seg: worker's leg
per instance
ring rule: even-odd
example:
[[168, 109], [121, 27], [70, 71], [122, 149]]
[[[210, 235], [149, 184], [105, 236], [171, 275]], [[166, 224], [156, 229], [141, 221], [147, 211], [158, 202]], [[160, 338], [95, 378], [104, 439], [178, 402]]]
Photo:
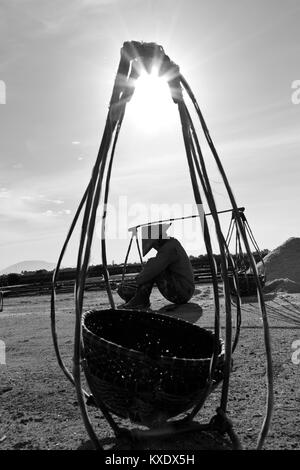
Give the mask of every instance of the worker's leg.
[[135, 283], [128, 283], [124, 282], [126, 283], [120, 283], [120, 285], [118, 287], [117, 292], [120, 297], [127, 302], [132, 299], [135, 295], [137, 291], [137, 284]]
[[194, 293], [194, 287], [188, 283], [183, 280], [180, 280], [169, 271], [165, 270], [164, 272], [159, 275], [156, 279], [156, 284], [161, 294], [168, 300], [173, 303], [178, 304], [182, 304], [186, 303], [190, 300]]
[[129, 308], [138, 309], [149, 308], [150, 306], [150, 295], [153, 287], [154, 281], [155, 280], [153, 280], [138, 286], [135, 294], [126, 304], [122, 305], [122, 308], [131, 309]]
[[[140, 285], [136, 285], [133, 289], [131, 285], [128, 290], [125, 283], [124, 288], [119, 286], [118, 290], [118, 294], [127, 302], [120, 307], [129, 309], [132, 308], [148, 308], [150, 305], [150, 296], [155, 280], [155, 279], [152, 280]], [[147, 263], [154, 259], [150, 258]]]
[[168, 270], [164, 270], [154, 279], [137, 287], [134, 294], [126, 304], [121, 307], [126, 308], [148, 308], [150, 305], [150, 295], [154, 284], [156, 284], [161, 294], [169, 301], [176, 304], [185, 304], [190, 300], [194, 293], [194, 286], [184, 280], [179, 279]]

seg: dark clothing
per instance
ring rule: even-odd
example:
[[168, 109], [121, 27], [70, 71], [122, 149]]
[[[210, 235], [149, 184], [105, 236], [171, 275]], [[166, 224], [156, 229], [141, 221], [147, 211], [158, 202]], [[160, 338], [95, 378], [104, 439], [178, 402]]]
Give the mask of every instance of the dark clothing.
[[167, 269], [155, 278], [139, 286], [135, 286], [132, 284], [121, 284], [118, 289], [118, 294], [127, 302], [133, 298], [137, 293], [142, 291], [142, 295], [146, 297], [150, 296], [152, 289], [155, 284], [164, 298], [175, 304], [183, 304], [188, 302], [193, 295], [194, 291], [194, 286], [191, 285], [184, 280], [180, 280]]
[[194, 293], [194, 276], [192, 266], [186, 253], [179, 241], [173, 238], [162, 240], [157, 249], [157, 256], [148, 260], [141, 273], [137, 275], [135, 279], [137, 285], [123, 285], [119, 286], [118, 292], [120, 296], [129, 303], [129, 307], [132, 305], [139, 305], [148, 304], [150, 295], [154, 284], [156, 284], [161, 294], [168, 300], [173, 303], [180, 304], [188, 302]]
[[168, 269], [164, 271], [159, 275], [155, 278], [155, 282], [161, 294], [168, 300], [173, 303], [178, 304], [182, 304], [186, 303], [190, 300], [194, 293], [194, 286], [187, 282], [184, 278], [180, 278], [173, 273]]
[[174, 238], [169, 238], [164, 241], [163, 245], [159, 247], [156, 257], [149, 259], [141, 273], [136, 276], [136, 281], [139, 286], [154, 279], [164, 271], [168, 271], [169, 276], [176, 280], [177, 287], [182, 285], [183, 289], [187, 288], [194, 288], [194, 277], [192, 265], [184, 249], [178, 240]]

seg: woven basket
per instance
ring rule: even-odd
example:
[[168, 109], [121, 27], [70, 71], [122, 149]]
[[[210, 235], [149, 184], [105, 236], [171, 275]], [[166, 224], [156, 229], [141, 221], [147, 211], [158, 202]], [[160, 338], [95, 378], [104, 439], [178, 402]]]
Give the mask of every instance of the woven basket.
[[[250, 273], [239, 273], [238, 275], [239, 287], [240, 296], [243, 297], [252, 296], [256, 296], [257, 294], [257, 287], [255, 279], [254, 274]], [[233, 275], [228, 276], [231, 294], [231, 295], [236, 296], [237, 294], [236, 287], [235, 289]], [[264, 286], [265, 282], [265, 276], [261, 275], [259, 275], [259, 277], [262, 287]]]
[[[203, 392], [209, 372], [210, 359], [213, 353], [214, 341], [213, 333], [190, 323], [164, 315], [149, 312], [121, 310], [91, 310], [83, 315], [84, 369], [89, 386], [98, 405], [102, 402], [116, 415], [147, 426], [156, 426], [171, 418], [191, 408], [200, 397]], [[224, 345], [220, 339], [218, 361], [214, 376], [215, 384], [223, 379]]]

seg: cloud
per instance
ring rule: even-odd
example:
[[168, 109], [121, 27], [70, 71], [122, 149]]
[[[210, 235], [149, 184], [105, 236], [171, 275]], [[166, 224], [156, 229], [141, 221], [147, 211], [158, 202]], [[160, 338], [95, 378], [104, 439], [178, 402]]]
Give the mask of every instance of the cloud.
[[297, 130], [283, 130], [278, 132], [260, 137], [253, 137], [249, 139], [233, 140], [219, 144], [220, 151], [231, 151], [237, 153], [242, 151], [251, 150], [260, 150], [279, 147], [282, 146], [286, 147], [290, 145], [300, 145], [300, 136]]
[[22, 20], [35, 26], [30, 32], [33, 36], [37, 35], [56, 36], [61, 33], [64, 34], [75, 28], [79, 27], [84, 15], [93, 16], [97, 13], [102, 13], [105, 8], [121, 0], [72, 0], [72, 3], [68, 0], [54, 0], [50, 2], [36, 2], [36, 0], [23, 0], [22, 3], [18, 0], [6, 0], [4, 6], [13, 9], [17, 8], [22, 10]]
[[69, 209], [63, 209], [65, 210], [58, 211], [48, 210], [42, 213], [42, 215], [44, 215], [48, 217], [56, 217], [64, 215], [69, 215], [71, 214], [71, 210]]
[[26, 201], [32, 202], [36, 202], [39, 204], [43, 204], [43, 205], [47, 203], [58, 205], [60, 205], [64, 204], [64, 201], [59, 199], [49, 199], [44, 197], [46, 196], [42, 195], [34, 195], [36, 196], [30, 195], [25, 195], [20, 197], [21, 200]]
[[59, 205], [64, 204], [64, 201], [60, 200], [45, 199], [45, 201], [51, 203]]
[[0, 104], [6, 104], [6, 85], [4, 81], [2, 80], [0, 80]]
[[35, 198], [32, 196], [21, 196], [21, 198], [19, 199], [26, 201], [33, 201]]
[[6, 190], [8, 189], [5, 188], [1, 188], [0, 191], [0, 198], [6, 199], [10, 197], [10, 192]]
[[14, 163], [12, 167], [15, 169], [19, 169], [23, 168], [23, 164], [21, 163], [16, 163], [15, 165]]

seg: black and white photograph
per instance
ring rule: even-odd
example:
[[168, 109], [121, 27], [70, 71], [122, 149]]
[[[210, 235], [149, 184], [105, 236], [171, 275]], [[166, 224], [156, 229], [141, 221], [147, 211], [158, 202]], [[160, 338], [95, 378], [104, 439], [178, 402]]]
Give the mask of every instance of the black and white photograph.
[[300, 451], [300, 0], [0, 0], [0, 453], [37, 455], [42, 451], [63, 455], [62, 451], [97, 451], [103, 465], [136, 468], [154, 465], [203, 465], [204, 450], [215, 455], [267, 455], [274, 451]]

